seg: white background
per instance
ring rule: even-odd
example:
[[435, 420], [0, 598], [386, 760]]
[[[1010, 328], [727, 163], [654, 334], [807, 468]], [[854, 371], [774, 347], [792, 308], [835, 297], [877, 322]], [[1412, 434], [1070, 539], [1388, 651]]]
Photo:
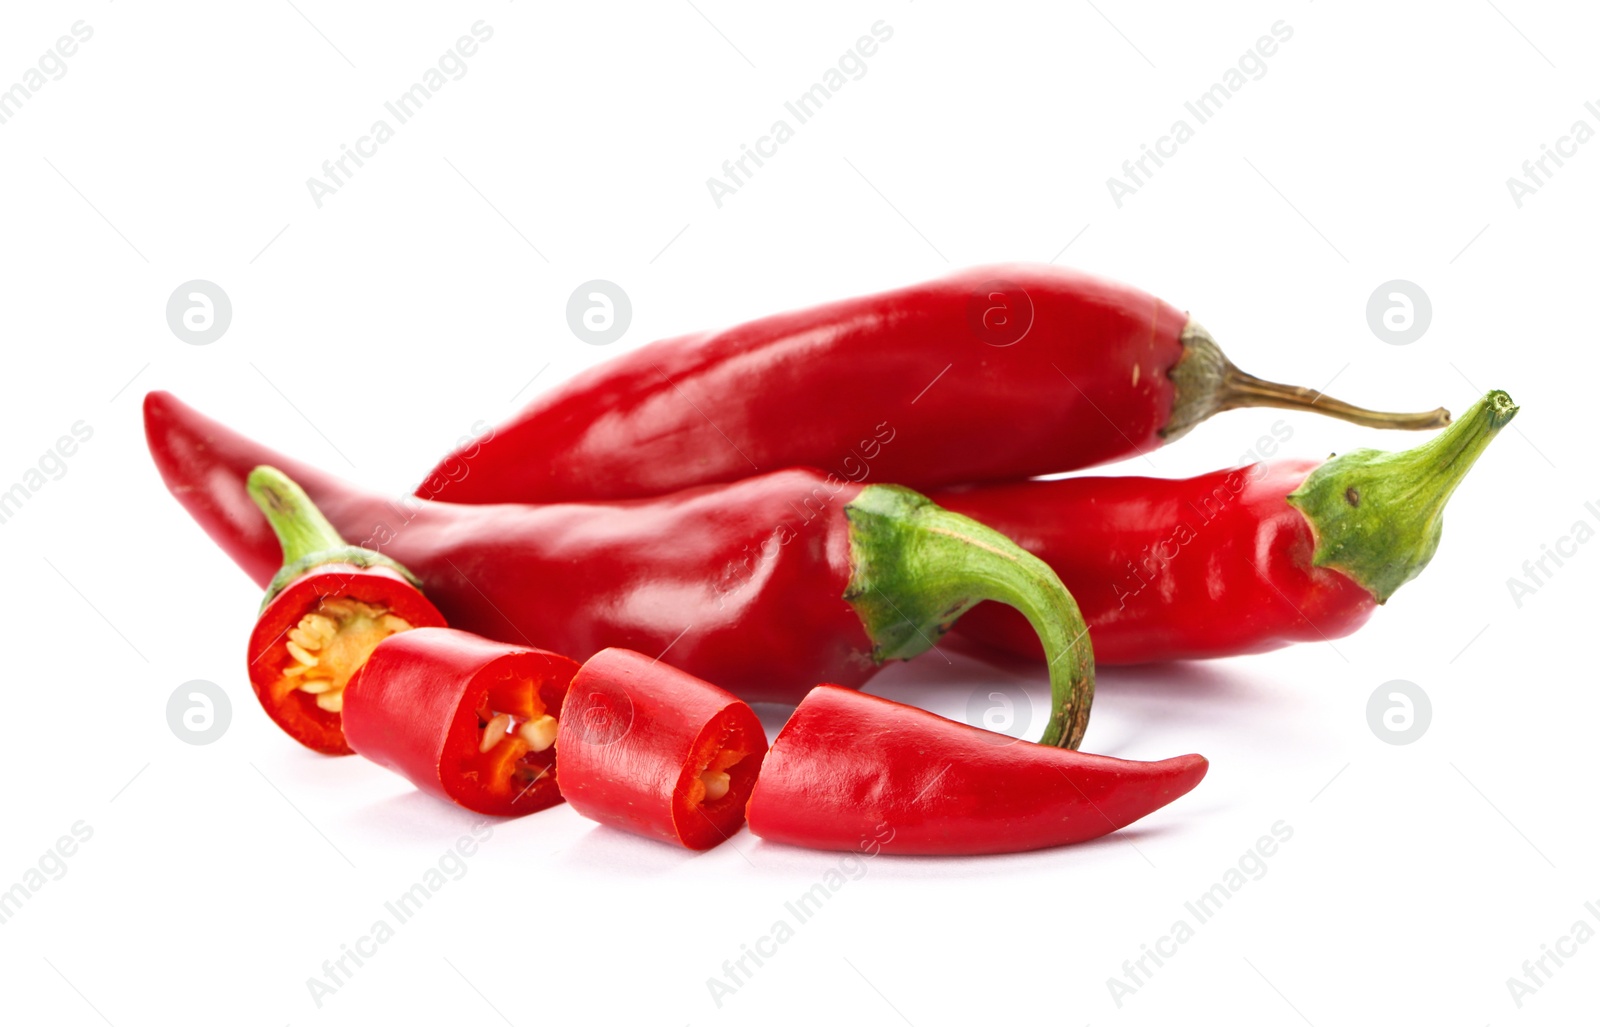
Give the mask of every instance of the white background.
[[[10, 887], [78, 820], [94, 835], [0, 932], [0, 1006], [8, 1023], [647, 1023], [986, 1023], [1026, 1014], [1048, 1023], [1572, 1023], [1600, 999], [1600, 944], [1588, 943], [1518, 1008], [1505, 984], [1600, 901], [1594, 805], [1594, 543], [1516, 606], [1506, 581], [1593, 512], [1594, 244], [1600, 142], [1585, 146], [1518, 208], [1505, 183], [1600, 98], [1593, 11], [1549, 2], [1164, 4], [811, 3], [780, 11], [716, 0], [628, 5], [133, 4], [8, 4], [0, 34], [0, 84], [13, 82], [81, 18], [95, 34], [0, 131], [0, 329], [6, 361], [0, 490], [13, 484], [79, 419], [95, 434], [0, 532], [7, 649], [0, 888]], [[360, 759], [320, 759], [283, 738], [252, 702], [241, 657], [258, 592], [169, 499], [144, 451], [138, 404], [162, 387], [279, 449], [398, 494], [478, 420], [493, 422], [564, 377], [646, 340], [932, 277], [966, 264], [1054, 258], [1147, 288], [1195, 314], [1243, 367], [1376, 407], [1465, 409], [1483, 388], [1507, 388], [1524, 409], [1456, 496], [1436, 561], [1355, 636], [1251, 659], [1104, 671], [1087, 749], [1136, 759], [1205, 752], [1214, 768], [1196, 792], [1122, 835], [1072, 849], [982, 860], [877, 858], [719, 1009], [706, 985], [839, 859], [740, 837], [700, 857], [598, 828], [561, 808], [508, 824], [320, 1010], [306, 987], [472, 824]], [[495, 30], [467, 67], [319, 210], [305, 185], [480, 18]], [[846, 87], [719, 210], [705, 185], [880, 18], [895, 32]], [[1281, 19], [1294, 37], [1120, 210], [1104, 184]], [[1106, 986], [1280, 820], [1294, 837], [1120, 1009]], [[1020, 679], [1044, 702], [1042, 671], [989, 665], [956, 647], [883, 672], [871, 690], [959, 717], [973, 688]], [[1233, 463], [1282, 413], [1225, 414], [1126, 472], [1183, 475]], [[580, 344], [565, 324], [568, 293], [593, 277], [619, 282], [633, 299], [634, 324], [612, 348]], [[163, 317], [169, 293], [196, 277], [221, 284], [235, 307], [231, 328], [211, 346], [185, 345]], [[168, 730], [167, 697], [189, 679], [217, 681], [233, 700], [233, 725], [217, 743], [192, 747]], [[1399, 277], [1427, 290], [1434, 321], [1418, 343], [1392, 347], [1369, 331], [1364, 308], [1376, 285]], [[1432, 698], [1433, 724], [1419, 742], [1388, 745], [1367, 725], [1368, 696], [1392, 679], [1415, 681]], [[1292, 416], [1291, 456], [1420, 441]]]

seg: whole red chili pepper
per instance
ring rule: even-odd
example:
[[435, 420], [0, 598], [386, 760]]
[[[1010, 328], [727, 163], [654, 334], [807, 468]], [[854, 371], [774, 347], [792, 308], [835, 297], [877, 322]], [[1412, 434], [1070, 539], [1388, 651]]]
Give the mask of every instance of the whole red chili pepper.
[[1208, 771], [1205, 757], [1189, 755], [1148, 763], [1060, 750], [1010, 738], [877, 697], [823, 684], [801, 702], [772, 745], [747, 808], [750, 830], [764, 839], [813, 848], [836, 850], [874, 850], [897, 854], [962, 855], [1016, 852], [1075, 843], [1107, 835], [1153, 812], [1194, 788]]
[[[1298, 641], [1328, 640], [1352, 633], [1401, 586], [1426, 568], [1439, 542], [1443, 509], [1476, 460], [1518, 409], [1506, 393], [1495, 391], [1482, 398], [1452, 427], [1415, 449], [1394, 453], [1360, 449], [1322, 462], [1289, 460], [1218, 471], [1185, 480], [1084, 477], [935, 492], [934, 500], [998, 529], [1053, 566], [1078, 601], [1090, 628], [1096, 659], [1101, 665], [1235, 655], [1270, 650]], [[986, 603], [962, 618], [960, 632], [1035, 657], [1041, 652], [1025, 628], [1005, 610]]]
[[402, 565], [380, 553], [347, 545], [296, 485], [273, 467], [256, 467], [247, 477], [245, 489], [266, 517], [282, 548], [283, 566], [268, 583], [259, 618], [248, 641], [249, 681], [264, 709], [283, 730], [308, 747], [333, 756], [352, 752], [340, 728], [345, 687], [380, 641], [396, 633], [445, 623], [441, 613], [419, 592], [415, 580]]
[[578, 669], [576, 661], [542, 650], [494, 642], [460, 630], [430, 626], [390, 637], [379, 644], [348, 686], [344, 715], [345, 736], [356, 752], [397, 772], [423, 790], [482, 814], [509, 816], [531, 813], [559, 803], [556, 739], [567, 686]]
[[1053, 709], [1043, 740], [1074, 748], [1082, 738], [1093, 690], [1093, 662], [1077, 607], [1050, 569], [1002, 535], [897, 486], [851, 484], [808, 470], [790, 470], [653, 499], [611, 503], [467, 506], [411, 499], [402, 506], [362, 491], [264, 448], [159, 392], [145, 402], [146, 432], [152, 455], [170, 491], [221, 547], [259, 582], [278, 564], [278, 544], [243, 492], [248, 469], [268, 462], [293, 475], [335, 526], [410, 567], [453, 626], [502, 640], [546, 647], [582, 659], [611, 646], [645, 652], [750, 700], [796, 701], [819, 680], [859, 686], [887, 659], [907, 659], [928, 649], [957, 617], [985, 598], [1016, 606], [1036, 626], [1049, 653]]
[[590, 819], [697, 850], [713, 848], [736, 832], [744, 821], [744, 809], [768, 748], [762, 724], [748, 705], [716, 686], [638, 653], [621, 649], [606, 649], [587, 660], [571, 683], [556, 740], [561, 791], [573, 809]]
[[1154, 449], [1222, 410], [1251, 406], [1282, 406], [1387, 428], [1430, 428], [1449, 422], [1447, 411], [1392, 415], [1355, 408], [1307, 389], [1269, 383], [1234, 368], [1205, 330], [1181, 311], [1139, 290], [1040, 264], [974, 268], [936, 281], [660, 342], [621, 355], [540, 397], [506, 423], [445, 458], [417, 489], [417, 496], [461, 502], [547, 502], [648, 496], [794, 466], [818, 466], [850, 479], [895, 482], [914, 488], [1020, 478], [1076, 469]]

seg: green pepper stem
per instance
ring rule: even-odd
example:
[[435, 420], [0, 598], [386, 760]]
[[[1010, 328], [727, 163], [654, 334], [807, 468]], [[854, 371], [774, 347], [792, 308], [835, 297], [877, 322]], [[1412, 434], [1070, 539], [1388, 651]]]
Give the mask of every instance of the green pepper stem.
[[915, 491], [894, 485], [868, 485], [845, 508], [850, 533], [851, 579], [844, 596], [860, 617], [878, 660], [908, 659], [927, 650], [965, 612], [983, 600], [999, 601], [1020, 610], [1038, 634], [1049, 662], [1053, 709], [1041, 740], [1042, 744], [1076, 749], [1085, 734], [1094, 691], [1094, 665], [1087, 627], [1075, 601], [1050, 567], [1005, 536], [968, 517], [946, 510]]
[[266, 516], [280, 543], [285, 564], [294, 563], [311, 554], [344, 547], [347, 543], [297, 483], [274, 467], [258, 466], [248, 476], [246, 485], [248, 494]]
[[283, 553], [283, 565], [267, 586], [262, 605], [263, 609], [289, 584], [318, 566], [335, 563], [349, 564], [360, 567], [385, 567], [398, 573], [415, 586], [420, 587], [417, 579], [402, 565], [381, 553], [348, 544], [299, 485], [278, 469], [268, 466], [258, 466], [247, 476], [247, 493], [266, 516], [278, 539]]
[[1400, 453], [1361, 449], [1331, 459], [1311, 473], [1287, 499], [1307, 517], [1317, 539], [1312, 563], [1338, 570], [1369, 591], [1380, 604], [1425, 568], [1440, 543], [1442, 510], [1479, 457], [1519, 409], [1506, 392], [1494, 390], [1483, 397], [1452, 426], [1424, 444]]

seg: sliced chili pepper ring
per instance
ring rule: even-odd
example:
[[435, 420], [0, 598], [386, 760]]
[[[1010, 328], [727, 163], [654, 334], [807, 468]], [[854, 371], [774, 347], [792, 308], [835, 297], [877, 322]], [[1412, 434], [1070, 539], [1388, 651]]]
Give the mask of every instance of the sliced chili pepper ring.
[[495, 642], [458, 630], [429, 626], [393, 636], [380, 643], [347, 688], [344, 709], [345, 736], [355, 751], [401, 774], [419, 788], [474, 811], [491, 815], [512, 816], [539, 811], [562, 801], [556, 780], [556, 745], [566, 688], [579, 667], [574, 660], [542, 650]]
[[745, 803], [756, 782], [768, 746], [762, 725], [748, 705], [713, 684], [635, 652], [611, 647], [590, 658], [572, 681], [557, 739], [562, 792], [576, 811], [593, 820], [696, 850], [712, 848], [738, 831], [743, 822]]
[[345, 686], [382, 639], [418, 626], [443, 626], [445, 617], [418, 590], [417, 582], [407, 569], [382, 553], [348, 545], [296, 482], [274, 467], [257, 466], [248, 474], [246, 491], [268, 521], [278, 542], [283, 565], [269, 582], [248, 647], [248, 675], [258, 699], [275, 722], [299, 742], [326, 755], [347, 755], [352, 752], [342, 733], [341, 713]]
[[389, 569], [331, 562], [301, 576], [269, 601], [251, 634], [248, 651], [250, 682], [265, 710], [288, 734], [315, 750], [331, 754], [348, 754], [352, 751], [342, 736], [341, 713], [346, 686], [381, 640], [414, 627], [444, 625], [443, 617], [409, 582]]

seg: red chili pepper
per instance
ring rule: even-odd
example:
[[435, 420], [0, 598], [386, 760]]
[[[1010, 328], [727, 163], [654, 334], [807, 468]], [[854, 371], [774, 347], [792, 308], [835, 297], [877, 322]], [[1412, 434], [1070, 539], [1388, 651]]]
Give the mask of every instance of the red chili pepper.
[[745, 806], [768, 748], [762, 724], [748, 705], [718, 687], [636, 652], [609, 648], [588, 659], [571, 683], [556, 743], [562, 793], [575, 811], [593, 820], [697, 850], [709, 849], [729, 838], [743, 823]]
[[169, 489], [219, 545], [259, 581], [278, 563], [277, 543], [243, 495], [245, 474], [261, 462], [285, 468], [344, 533], [401, 561], [415, 573], [453, 626], [493, 638], [550, 648], [582, 659], [611, 646], [646, 652], [749, 700], [796, 701], [818, 680], [860, 686], [884, 660], [909, 658], [929, 648], [957, 617], [985, 598], [1015, 605], [1036, 626], [1049, 653], [1054, 708], [1043, 738], [1073, 748], [1082, 739], [1093, 689], [1093, 662], [1075, 604], [1048, 567], [997, 532], [937, 507], [915, 492], [888, 485], [860, 486], [804, 470], [789, 470], [649, 500], [612, 503], [470, 506], [409, 500], [402, 506], [356, 489], [253, 443], [162, 393], [151, 393], [145, 403], [148, 445]]
[[[1417, 448], [1399, 453], [1359, 450], [1319, 463], [1295, 460], [1259, 464], [1178, 480], [1085, 477], [936, 492], [935, 501], [998, 529], [1053, 566], [1078, 601], [1089, 626], [1097, 662], [1103, 665], [1236, 655], [1270, 650], [1298, 641], [1328, 640], [1352, 633], [1402, 585], [1421, 572], [1435, 554], [1444, 506], [1485, 448], [1518, 409], [1505, 392], [1487, 394], [1450, 428]], [[1010, 612], [987, 603], [961, 619], [959, 631], [1018, 653], [1040, 656], [1039, 646]]]
[[1153, 812], [1194, 788], [1208, 771], [1207, 759], [1195, 754], [1146, 763], [1050, 748], [1000, 735], [878, 697], [823, 684], [804, 699], [772, 745], [748, 805], [750, 830], [764, 839], [812, 848], [932, 855], [962, 855], [1016, 852], [1075, 843], [1107, 835]]
[[618, 357], [541, 397], [485, 438], [474, 440], [444, 459], [417, 490], [417, 496], [461, 502], [542, 502], [641, 497], [793, 466], [817, 466], [854, 480], [890, 481], [916, 488], [1018, 478], [1076, 469], [1154, 449], [1218, 411], [1247, 406], [1277, 406], [1326, 414], [1362, 424], [1393, 428], [1430, 428], [1449, 422], [1447, 411], [1401, 415], [1362, 410], [1307, 389], [1269, 383], [1234, 368], [1204, 329], [1179, 310], [1141, 291], [1075, 272], [1036, 264], [971, 269], [936, 281], [656, 343]]
[[247, 475], [246, 488], [280, 541], [284, 565], [270, 580], [248, 647], [250, 683], [264, 709], [283, 730], [309, 748], [332, 756], [352, 753], [341, 730], [341, 712], [346, 686], [380, 641], [396, 633], [446, 623], [440, 613], [420, 592], [406, 568], [380, 553], [347, 545], [294, 483], [272, 467], [257, 467]]
[[565, 692], [579, 665], [575, 661], [548, 651], [494, 642], [463, 631], [433, 626], [394, 636], [380, 643], [348, 686], [344, 712], [346, 737], [356, 752], [403, 775], [418, 788], [485, 815], [513, 816], [538, 811], [563, 801], [557, 782], [556, 743]]

